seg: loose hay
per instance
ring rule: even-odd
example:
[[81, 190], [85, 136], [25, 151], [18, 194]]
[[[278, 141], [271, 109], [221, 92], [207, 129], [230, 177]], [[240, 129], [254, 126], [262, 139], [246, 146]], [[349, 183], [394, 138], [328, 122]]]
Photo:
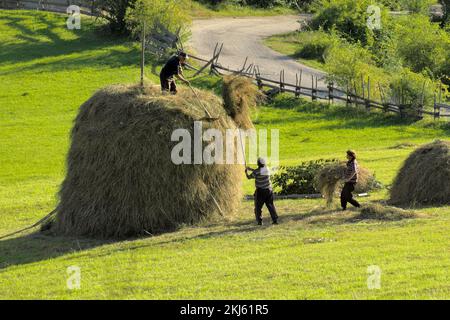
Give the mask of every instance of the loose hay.
[[254, 128], [250, 117], [250, 112], [252, 108], [256, 107], [256, 105], [264, 99], [262, 94], [249, 78], [240, 76], [231, 76], [225, 76], [223, 80], [222, 95], [224, 102], [224, 106], [227, 112], [239, 126], [245, 129]]
[[418, 148], [407, 158], [399, 172], [394, 182], [390, 192], [390, 203], [398, 205], [405, 205], [407, 206], [419, 204], [428, 205], [432, 204], [439, 205], [450, 204], [450, 141], [437, 141], [424, 145]]
[[[179, 142], [171, 142], [172, 131], [179, 128], [188, 129], [193, 140], [193, 123], [204, 116], [204, 111], [190, 91], [181, 88], [178, 95], [161, 95], [159, 87], [150, 86], [143, 88], [135, 86], [115, 85], [100, 90], [81, 106], [71, 134], [72, 141], [67, 160], [67, 174], [59, 193], [60, 200], [57, 209], [58, 213], [52, 226], [52, 231], [57, 234], [106, 238], [120, 238], [173, 230], [182, 224], [192, 224], [219, 213], [230, 215], [238, 208], [241, 197], [242, 166], [219, 164], [205, 165], [172, 164], [171, 149]], [[214, 128], [219, 129], [225, 138], [225, 129], [237, 129], [236, 123], [225, 113], [222, 100], [211, 93], [199, 91], [200, 98], [212, 114], [220, 116], [219, 121], [203, 122], [203, 129]], [[219, 211], [214, 198], [221, 209]]]
[[390, 206], [385, 206], [381, 204], [377, 203], [369, 203], [365, 204], [361, 211], [355, 218], [358, 219], [370, 219], [383, 220], [387, 220], [391, 221], [396, 220], [408, 219], [417, 217], [417, 215], [413, 212], [394, 207]]
[[[336, 162], [326, 166], [319, 171], [315, 178], [315, 185], [327, 202], [327, 206], [331, 206], [335, 195], [340, 188], [341, 188], [344, 181], [346, 169], [346, 162]], [[358, 192], [366, 192], [376, 187], [377, 182], [373, 174], [363, 167], [358, 166], [358, 182], [355, 191]]]

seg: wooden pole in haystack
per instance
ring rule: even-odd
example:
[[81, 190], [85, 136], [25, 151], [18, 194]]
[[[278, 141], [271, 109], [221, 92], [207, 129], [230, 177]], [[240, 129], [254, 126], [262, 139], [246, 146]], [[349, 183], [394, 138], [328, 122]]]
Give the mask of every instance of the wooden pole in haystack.
[[141, 36], [141, 59], [140, 68], [141, 68], [140, 83], [141, 87], [145, 86], [144, 85], [144, 76], [145, 58], [145, 25], [146, 27], [145, 21], [144, 19], [143, 24]]

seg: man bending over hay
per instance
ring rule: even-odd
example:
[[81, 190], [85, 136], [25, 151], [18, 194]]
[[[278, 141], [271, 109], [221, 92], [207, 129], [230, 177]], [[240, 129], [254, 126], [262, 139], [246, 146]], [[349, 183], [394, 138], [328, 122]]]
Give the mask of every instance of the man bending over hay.
[[341, 193], [341, 206], [344, 211], [347, 209], [347, 203], [351, 203], [354, 207], [360, 207], [360, 205], [353, 197], [352, 193], [358, 180], [358, 165], [356, 159], [356, 155], [354, 151], [348, 150], [347, 153], [347, 157], [348, 161], [344, 179], [345, 183]]
[[[273, 195], [272, 186], [270, 180], [270, 173], [266, 165], [266, 161], [262, 158], [258, 158], [257, 162], [258, 168], [254, 169], [247, 167], [246, 168], [245, 172], [248, 179], [255, 179], [255, 185], [256, 189], [254, 194], [255, 208], [255, 214], [258, 225], [262, 225], [262, 208], [264, 203], [268, 209], [272, 219], [272, 224], [278, 224], [278, 216], [273, 201]], [[249, 170], [251, 173], [249, 174]]]
[[187, 54], [184, 52], [179, 52], [178, 54], [171, 57], [166, 63], [160, 72], [160, 76], [161, 88], [163, 92], [169, 92], [172, 94], [177, 94], [177, 88], [174, 77], [189, 85], [189, 81], [185, 79], [183, 75], [183, 71], [182, 67], [184, 66], [187, 59]]

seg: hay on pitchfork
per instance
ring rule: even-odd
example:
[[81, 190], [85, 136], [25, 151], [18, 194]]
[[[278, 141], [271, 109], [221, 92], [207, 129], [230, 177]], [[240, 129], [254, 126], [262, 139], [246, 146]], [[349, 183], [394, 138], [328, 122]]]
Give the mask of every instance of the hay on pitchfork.
[[[346, 167], [346, 162], [334, 162], [328, 165], [327, 165], [320, 170], [315, 177], [314, 183], [317, 190], [319, 190], [322, 195], [326, 200], [328, 206], [332, 205], [335, 196], [341, 188], [344, 182]], [[356, 192], [365, 192], [374, 188], [377, 183], [373, 174], [364, 167], [358, 166], [358, 182], [355, 189]]]
[[222, 95], [224, 102], [224, 107], [226, 111], [241, 128], [248, 129], [253, 128], [253, 124], [250, 118], [251, 110], [256, 107], [258, 103], [262, 102], [264, 98], [263, 94], [259, 91], [257, 86], [252, 81], [252, 80], [246, 77], [233, 75], [224, 76], [222, 88]]
[[[71, 133], [71, 144], [67, 159], [67, 173], [60, 190], [56, 216], [50, 230], [55, 234], [101, 238], [120, 238], [158, 233], [172, 230], [183, 224], [192, 224], [218, 214], [229, 216], [235, 212], [241, 200], [241, 182], [243, 166], [238, 164], [182, 164], [176, 165], [171, 160], [171, 150], [180, 141], [170, 141], [174, 129], [187, 129], [193, 140], [194, 122], [204, 117], [205, 112], [190, 90], [181, 87], [177, 95], [161, 95], [159, 86], [113, 85], [100, 90], [81, 106]], [[214, 128], [225, 134], [225, 129], [237, 129], [237, 125], [224, 109], [222, 99], [209, 92], [197, 90], [201, 100], [211, 114], [219, 116], [219, 121], [203, 122], [203, 131]]]

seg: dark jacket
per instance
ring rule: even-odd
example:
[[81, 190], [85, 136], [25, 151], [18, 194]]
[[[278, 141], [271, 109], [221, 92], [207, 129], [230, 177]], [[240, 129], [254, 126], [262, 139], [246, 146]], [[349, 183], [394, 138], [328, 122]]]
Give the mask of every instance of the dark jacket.
[[182, 73], [182, 65], [178, 56], [172, 56], [166, 63], [162, 69], [160, 73], [160, 77], [164, 79], [172, 78], [174, 76]]

